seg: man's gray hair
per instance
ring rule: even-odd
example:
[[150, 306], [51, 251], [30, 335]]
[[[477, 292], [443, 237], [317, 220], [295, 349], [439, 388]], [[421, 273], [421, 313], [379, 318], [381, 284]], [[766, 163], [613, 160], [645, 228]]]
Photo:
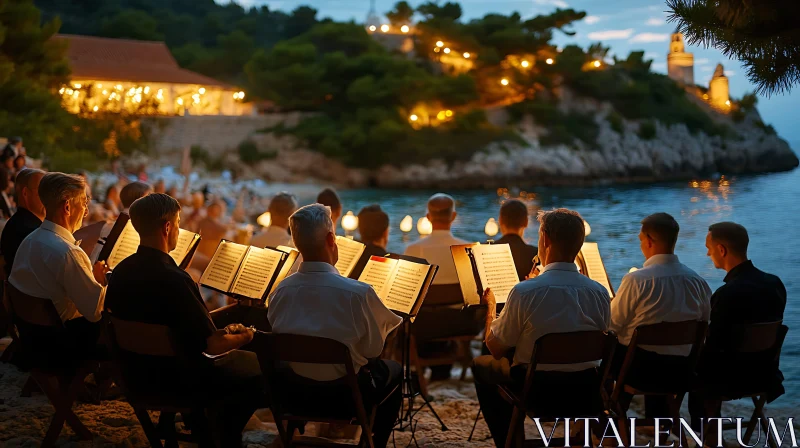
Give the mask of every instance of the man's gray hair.
[[289, 225], [295, 247], [302, 253], [315, 253], [324, 247], [326, 235], [334, 231], [330, 207], [317, 203], [298, 208], [289, 218]]
[[43, 175], [46, 173], [42, 170], [31, 168], [24, 168], [18, 172], [15, 178], [15, 192], [16, 200], [19, 201], [22, 187], [28, 188], [32, 187], [30, 186], [31, 181], [35, 176], [39, 174]]
[[46, 210], [50, 210], [58, 206], [63, 202], [68, 201], [73, 201], [86, 195], [86, 184], [84, 179], [78, 175], [67, 174], [59, 172], [51, 172], [46, 174], [42, 179], [39, 186], [39, 196]]

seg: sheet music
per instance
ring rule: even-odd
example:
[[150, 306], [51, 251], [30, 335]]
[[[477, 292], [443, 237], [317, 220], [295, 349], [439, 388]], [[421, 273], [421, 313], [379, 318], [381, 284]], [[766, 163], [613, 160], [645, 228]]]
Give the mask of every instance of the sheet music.
[[282, 252], [268, 249], [263, 249], [251, 246], [249, 251], [245, 256], [241, 269], [234, 283], [231, 288], [231, 293], [237, 294], [254, 299], [261, 299], [275, 273], [277, 267], [282, 257]]
[[126, 224], [109, 256], [107, 263], [112, 270], [123, 260], [137, 251], [140, 242], [140, 238], [129, 219]]
[[496, 303], [505, 303], [511, 290], [519, 281], [509, 244], [492, 244], [476, 246], [472, 249], [482, 286], [485, 288], [491, 288], [495, 296]]
[[347, 277], [352, 271], [366, 246], [363, 244], [345, 237], [337, 236], [336, 241], [338, 248], [338, 260], [335, 266], [341, 275]]
[[386, 292], [385, 297], [382, 297], [386, 306], [392, 310], [407, 314], [410, 313], [418, 297], [430, 268], [430, 265], [415, 263], [404, 260], [399, 260], [396, 270], [390, 282]]
[[227, 241], [222, 241], [218, 247], [208, 266], [200, 279], [200, 284], [214, 288], [223, 291], [228, 291], [244, 256], [249, 247]]
[[192, 242], [193, 242], [196, 234], [193, 232], [183, 229], [179, 229], [179, 233], [176, 248], [168, 253], [178, 265], [183, 261], [189, 250]]
[[611, 286], [599, 252], [599, 248], [597, 243], [589, 242], [585, 242], [582, 247], [581, 251], [586, 265], [587, 272], [585, 273], [588, 277], [604, 286], [608, 290], [609, 294], [613, 299], [614, 293]]
[[385, 289], [395, 268], [398, 264], [398, 260], [375, 256], [371, 256], [360, 276], [358, 280], [372, 286], [378, 295], [382, 300], [385, 296]]

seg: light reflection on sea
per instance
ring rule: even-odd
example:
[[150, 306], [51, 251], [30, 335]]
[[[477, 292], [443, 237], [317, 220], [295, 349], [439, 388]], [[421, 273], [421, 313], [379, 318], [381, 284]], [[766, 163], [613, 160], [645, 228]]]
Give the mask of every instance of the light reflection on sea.
[[[676, 252], [682, 261], [707, 279], [713, 290], [721, 285], [725, 272], [715, 269], [706, 255], [704, 244], [708, 226], [715, 222], [730, 220], [744, 225], [750, 233], [750, 257], [759, 268], [780, 276], [788, 290], [788, 303], [784, 321], [790, 328], [783, 350], [781, 367], [786, 377], [787, 395], [776, 402], [779, 407], [800, 399], [800, 257], [797, 253], [800, 234], [798, 223], [800, 216], [800, 169], [793, 172], [645, 186], [617, 186], [586, 188], [540, 188], [525, 192], [525, 198], [535, 195], [530, 208], [566, 207], [579, 211], [591, 225], [593, 231], [587, 240], [599, 242], [602, 256], [615, 289], [631, 266], [641, 267], [643, 261], [637, 236], [640, 220], [649, 213], [664, 212], [672, 214], [682, 226]], [[392, 228], [388, 250], [400, 252], [407, 242], [419, 238], [414, 229], [405, 243], [398, 226], [405, 214], [413, 215], [414, 221], [425, 213], [425, 202], [433, 191], [350, 190], [342, 192], [344, 211], [351, 210], [357, 213], [360, 208], [371, 203], [380, 203], [389, 214]], [[452, 193], [458, 202], [458, 216], [453, 229], [457, 236], [470, 240], [486, 240], [483, 229], [488, 218], [495, 217], [506, 192], [501, 189], [497, 191], [465, 191]], [[526, 237], [535, 244], [537, 227], [532, 221]], [[508, 197], [518, 197], [520, 192], [508, 186], [499, 186], [509, 188]]]

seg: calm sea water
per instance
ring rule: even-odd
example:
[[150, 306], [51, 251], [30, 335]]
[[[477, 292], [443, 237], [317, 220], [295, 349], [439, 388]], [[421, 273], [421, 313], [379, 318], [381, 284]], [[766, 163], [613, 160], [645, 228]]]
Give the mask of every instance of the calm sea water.
[[[565, 207], [579, 211], [590, 224], [593, 231], [587, 240], [597, 242], [614, 288], [618, 287], [622, 277], [633, 266], [641, 267], [644, 261], [638, 242], [639, 221], [649, 213], [664, 212], [672, 214], [682, 226], [676, 251], [682, 261], [703, 276], [714, 290], [721, 285], [725, 272], [715, 269], [706, 255], [705, 238], [709, 224], [725, 220], [735, 221], [747, 227], [751, 239], [749, 255], [757, 267], [781, 277], [788, 291], [788, 303], [784, 321], [790, 329], [783, 349], [781, 367], [786, 377], [787, 394], [774, 404], [785, 407], [800, 399], [800, 251], [800, 169], [793, 172], [712, 180], [643, 186], [624, 186], [581, 188], [539, 188], [525, 193], [535, 195], [530, 208]], [[432, 191], [351, 190], [342, 192], [345, 211], [352, 210], [356, 213], [362, 206], [379, 202], [391, 217], [390, 251], [401, 252], [407, 243], [417, 239], [416, 220], [425, 214], [425, 204]], [[484, 225], [489, 217], [496, 217], [503, 197], [496, 191], [463, 191], [452, 193], [458, 202], [458, 217], [453, 227], [454, 234], [468, 240], [485, 240]], [[399, 229], [399, 223], [406, 214], [414, 217], [414, 229], [406, 238]], [[533, 221], [526, 234], [526, 240], [536, 242], [538, 227]], [[519, 191], [508, 185], [498, 185], [509, 190], [509, 196], [519, 196]]]

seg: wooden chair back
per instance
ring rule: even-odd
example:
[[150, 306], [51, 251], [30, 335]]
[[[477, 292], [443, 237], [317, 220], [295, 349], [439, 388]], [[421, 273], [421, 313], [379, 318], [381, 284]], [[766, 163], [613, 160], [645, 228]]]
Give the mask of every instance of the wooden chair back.
[[178, 355], [170, 328], [166, 326], [123, 320], [115, 317], [110, 313], [105, 313], [108, 336], [115, 347], [123, 351], [141, 355], [167, 357], [174, 357]]
[[456, 283], [457, 284], [445, 284], [431, 285], [428, 290], [425, 300], [422, 306], [423, 308], [430, 306], [444, 306], [458, 304], [463, 304], [463, 294], [460, 285]]
[[63, 324], [55, 307], [52, 300], [30, 296], [21, 292], [9, 282], [5, 283], [8, 300], [9, 310], [12, 317], [29, 324], [46, 327], [61, 328]]
[[[291, 448], [293, 434], [284, 428], [283, 421], [316, 421], [318, 417], [299, 415], [285, 415], [281, 395], [277, 393], [275, 387], [278, 380], [278, 366], [284, 363], [301, 363], [323, 365], [345, 365], [346, 375], [339, 380], [328, 382], [333, 387], [341, 387], [343, 383], [349, 388], [356, 414], [355, 419], [362, 428], [362, 440], [366, 440], [368, 447], [374, 448], [371, 433], [371, 417], [367, 414], [359, 387], [349, 348], [342, 343], [331, 339], [304, 335], [267, 333], [259, 331], [255, 335], [252, 344], [258, 357], [265, 379], [271, 407], [284, 447]], [[291, 384], [281, 381], [281, 388], [291, 388]], [[301, 383], [296, 387], [303, 387]]]
[[734, 345], [734, 350], [739, 353], [758, 353], [777, 349], [779, 354], [783, 339], [786, 333], [782, 331], [786, 327], [782, 325], [782, 321], [752, 324], [742, 327], [738, 343]]

